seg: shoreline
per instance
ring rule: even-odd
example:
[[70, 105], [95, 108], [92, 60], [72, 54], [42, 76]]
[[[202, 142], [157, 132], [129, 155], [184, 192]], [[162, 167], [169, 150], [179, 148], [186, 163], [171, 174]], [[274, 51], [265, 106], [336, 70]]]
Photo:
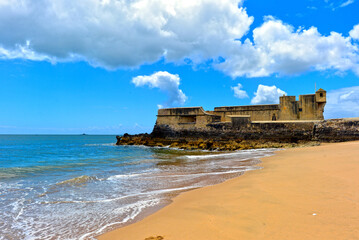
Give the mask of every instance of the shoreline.
[[356, 228], [359, 224], [359, 206], [359, 194], [354, 191], [359, 188], [359, 178], [356, 174], [359, 170], [359, 141], [355, 142], [330, 143], [319, 146], [287, 149], [283, 151], [277, 151], [274, 156], [262, 158], [261, 169], [247, 172], [243, 175], [226, 181], [222, 183], [182, 193], [173, 199], [172, 203], [140, 221], [98, 236], [97, 239], [129, 239], [133, 240], [158, 239], [238, 239], [239, 235], [243, 239], [354, 239], [359, 237], [359, 232]]
[[[193, 161], [202, 161], [209, 165], [212, 160], [220, 163], [223, 168], [228, 168], [228, 171], [220, 171], [213, 169], [214, 171], [206, 173], [203, 172], [204, 169], [197, 173], [187, 173], [180, 171], [179, 173], [182, 177], [200, 175], [204, 177], [196, 177], [199, 184], [187, 182], [186, 184], [180, 185], [177, 191], [173, 191], [173, 189], [163, 189], [168, 192], [162, 199], [160, 204], [149, 209], [145, 209], [134, 218], [136, 219], [131, 218], [129, 221], [119, 224], [119, 222], [111, 223], [102, 227], [98, 230], [93, 231], [82, 235], [80, 239], [85, 239], [90, 236], [94, 238], [120, 228], [122, 228], [143, 220], [144, 219], [171, 204], [175, 198], [184, 193], [209, 186], [216, 185], [229, 180], [243, 175], [245, 172], [252, 171], [259, 169], [260, 159], [265, 156], [270, 156], [274, 155], [276, 151], [280, 151], [284, 148], [272, 148], [248, 149], [237, 151], [227, 151], [227, 152], [212, 150], [189, 150], [166, 147], [152, 147], [141, 145], [134, 145], [133, 147], [156, 149], [163, 149], [175, 151], [179, 151], [182, 153], [178, 157], [178, 159], [182, 159], [188, 161], [188, 164]], [[170, 178], [177, 175], [169, 173], [163, 175], [166, 175]], [[227, 161], [232, 161], [231, 166], [224, 162]], [[205, 183], [205, 181], [210, 181], [211, 183]], [[110, 227], [114, 225], [120, 225], [115, 227]], [[238, 161], [241, 163], [232, 163]], [[263, 156], [257, 156], [258, 154]], [[247, 155], [247, 157], [242, 157]]]

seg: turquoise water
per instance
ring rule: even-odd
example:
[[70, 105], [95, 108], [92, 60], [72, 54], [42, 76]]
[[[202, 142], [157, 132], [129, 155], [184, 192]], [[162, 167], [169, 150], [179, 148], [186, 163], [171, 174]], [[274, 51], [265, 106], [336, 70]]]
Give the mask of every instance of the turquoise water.
[[193, 152], [162, 148], [153, 148], [137, 146], [114, 146], [115, 136], [69, 135], [0, 135], [0, 239], [92, 239], [97, 235], [140, 219], [168, 203], [172, 197], [184, 191], [221, 182], [229, 178], [241, 175], [245, 171], [255, 169], [260, 157], [272, 155], [273, 149], [250, 150], [224, 154], [204, 152]]

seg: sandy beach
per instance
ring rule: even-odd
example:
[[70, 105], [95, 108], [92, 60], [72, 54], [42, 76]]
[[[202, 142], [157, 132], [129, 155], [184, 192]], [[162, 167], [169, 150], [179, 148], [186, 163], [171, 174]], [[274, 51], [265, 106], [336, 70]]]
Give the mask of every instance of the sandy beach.
[[141, 221], [102, 235], [97, 239], [104, 240], [108, 239], [133, 240], [177, 240], [246, 239], [337, 239], [359, 239], [359, 142], [325, 144], [315, 147], [295, 148], [277, 152], [275, 156], [262, 159], [262, 165], [263, 169], [247, 172], [242, 176], [232, 179], [220, 184], [186, 192], [175, 198], [173, 203]]

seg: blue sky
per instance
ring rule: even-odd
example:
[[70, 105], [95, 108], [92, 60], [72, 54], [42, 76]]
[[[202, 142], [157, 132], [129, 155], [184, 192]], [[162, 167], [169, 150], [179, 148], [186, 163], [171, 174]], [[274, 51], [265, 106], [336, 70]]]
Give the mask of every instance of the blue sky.
[[4, 0], [0, 5], [0, 134], [75, 134], [79, 133], [112, 134], [150, 132], [154, 126], [158, 107], [201, 106], [211, 111], [215, 106], [275, 103], [281, 94], [296, 95], [313, 93], [316, 85], [328, 91], [328, 101], [325, 111], [325, 118], [359, 117], [359, 1], [353, 0], [337, 1], [326, 0], [276, 1], [252, 0], [241, 1], [229, 0], [218, 1], [212, 0], [187, 1], [155, 0], [151, 1], [139, 0], [126, 1], [106, 0], [90, 0], [85, 4], [80, 1], [40, 0], [35, 2], [28, 0]]

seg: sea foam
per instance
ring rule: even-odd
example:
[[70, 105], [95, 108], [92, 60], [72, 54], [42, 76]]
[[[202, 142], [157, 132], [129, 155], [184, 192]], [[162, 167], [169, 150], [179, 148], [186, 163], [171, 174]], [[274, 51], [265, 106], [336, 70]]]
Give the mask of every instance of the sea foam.
[[198, 152], [172, 149], [128, 146], [114, 146], [115, 136], [87, 136], [12, 136], [0, 139], [0, 143], [5, 144], [6, 152], [0, 156], [0, 162], [4, 163], [0, 169], [0, 240], [11, 239], [57, 239], [59, 235], [63, 239], [92, 239], [96, 236], [114, 228], [126, 225], [144, 216], [146, 212], [150, 212], [169, 202], [171, 198], [185, 191], [222, 182], [230, 178], [238, 176], [249, 170], [257, 169], [260, 157], [271, 155], [274, 150], [268, 149], [248, 150], [229, 153]]

